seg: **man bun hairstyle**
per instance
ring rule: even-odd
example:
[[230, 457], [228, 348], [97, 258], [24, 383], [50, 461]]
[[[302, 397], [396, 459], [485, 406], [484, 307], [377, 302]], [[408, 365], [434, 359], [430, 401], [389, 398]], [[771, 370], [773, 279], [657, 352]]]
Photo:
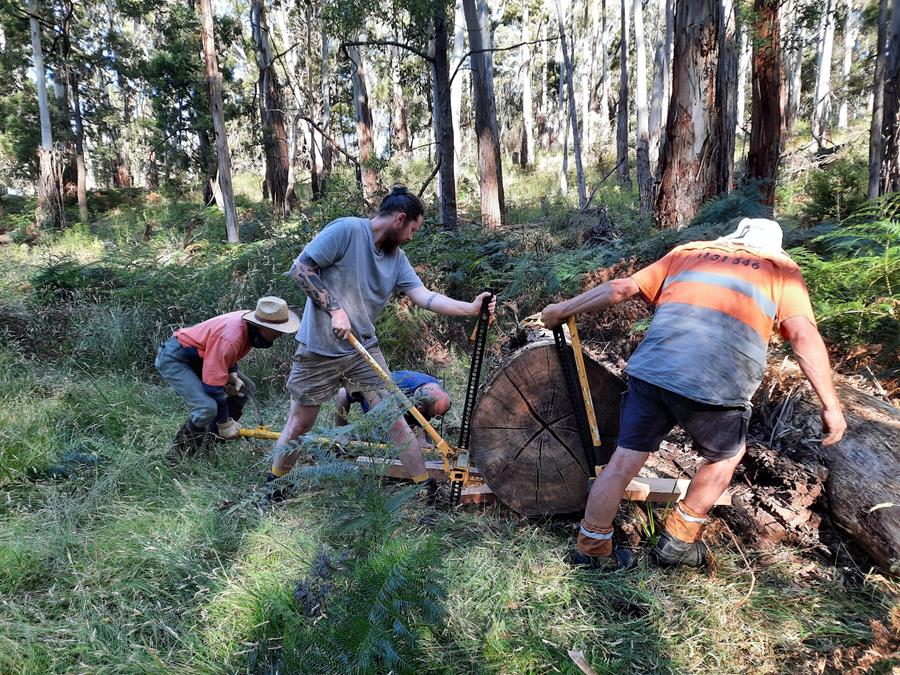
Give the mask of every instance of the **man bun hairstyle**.
[[395, 185], [382, 201], [379, 207], [378, 216], [387, 216], [401, 212], [405, 213], [408, 219], [415, 220], [421, 217], [424, 212], [424, 207], [418, 196], [410, 192], [406, 186], [400, 185]]

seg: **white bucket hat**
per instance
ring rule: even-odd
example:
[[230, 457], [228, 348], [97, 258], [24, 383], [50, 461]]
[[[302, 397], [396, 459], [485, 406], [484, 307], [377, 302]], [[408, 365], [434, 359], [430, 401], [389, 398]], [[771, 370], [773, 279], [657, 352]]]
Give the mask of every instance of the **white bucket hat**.
[[266, 296], [259, 299], [255, 310], [248, 311], [243, 315], [242, 319], [254, 324], [284, 333], [294, 333], [299, 329], [300, 319], [294, 312], [289, 310], [286, 301], [278, 297], [272, 296]]
[[715, 241], [721, 243], [740, 244], [771, 253], [782, 253], [783, 232], [781, 226], [776, 221], [762, 218], [743, 218], [739, 223], [735, 231], [728, 235], [721, 237]]

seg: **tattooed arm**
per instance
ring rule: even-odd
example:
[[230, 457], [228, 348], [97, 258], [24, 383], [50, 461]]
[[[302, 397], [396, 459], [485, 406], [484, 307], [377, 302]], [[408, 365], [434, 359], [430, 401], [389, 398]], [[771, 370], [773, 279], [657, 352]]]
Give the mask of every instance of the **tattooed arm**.
[[325, 285], [320, 276], [321, 267], [306, 253], [302, 253], [291, 267], [290, 274], [306, 294], [318, 308], [326, 312], [331, 316], [333, 334], [342, 339], [348, 339], [351, 331], [349, 316], [331, 292]]

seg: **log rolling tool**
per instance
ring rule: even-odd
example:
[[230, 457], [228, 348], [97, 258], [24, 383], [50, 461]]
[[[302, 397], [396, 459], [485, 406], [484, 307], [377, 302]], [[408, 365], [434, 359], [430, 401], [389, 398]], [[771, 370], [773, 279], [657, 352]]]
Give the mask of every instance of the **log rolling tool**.
[[450, 482], [450, 503], [451, 507], [459, 503], [463, 488], [472, 481], [470, 474], [471, 465], [468, 446], [471, 429], [470, 425], [479, 383], [485, 349], [488, 325], [490, 319], [488, 308], [491, 298], [491, 295], [483, 301], [476, 329], [476, 334], [469, 374], [465, 404], [463, 409], [459, 443], [456, 447], [450, 445], [428, 421], [415, 405], [390, 378], [390, 376], [353, 335], [349, 335], [349, 342], [354, 348], [383, 380], [391, 393], [395, 395], [413, 416], [433, 442], [436, 449], [442, 457], [444, 470]]
[[594, 469], [595, 474], [599, 474], [603, 455], [599, 432], [577, 326], [574, 315], [567, 320], [572, 346], [567, 345], [561, 324], [552, 330], [565, 382], [576, 418], [587, 461]]

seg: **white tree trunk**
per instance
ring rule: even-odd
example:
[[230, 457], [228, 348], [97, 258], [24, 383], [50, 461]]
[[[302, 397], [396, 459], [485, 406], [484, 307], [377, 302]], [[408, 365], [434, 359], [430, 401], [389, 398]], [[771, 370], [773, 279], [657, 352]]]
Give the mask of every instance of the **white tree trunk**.
[[843, 43], [844, 51], [843, 56], [841, 100], [838, 117], [838, 128], [846, 129], [849, 123], [849, 76], [852, 64], [854, 43], [856, 38], [856, 17], [853, 6], [853, 0], [846, 0], [846, 15], [844, 27]]
[[655, 173], [668, 110], [671, 75], [671, 55], [674, 37], [674, 0], [660, 0], [659, 9], [661, 29], [657, 37], [654, 62], [655, 66], [649, 117], [649, 154], [652, 171]]
[[750, 63], [752, 51], [752, 45], [749, 32], [748, 22], [744, 21], [740, 27], [740, 56], [738, 66], [738, 84], [736, 108], [736, 123], [737, 133], [746, 136], [748, 130], [745, 129], [746, 117], [745, 113], [746, 107], [746, 89], [747, 81], [749, 77]]
[[611, 130], [609, 116], [610, 70], [610, 63], [608, 50], [609, 44], [609, 33], [607, 17], [606, 0], [601, 0], [600, 35], [601, 65], [601, 73], [599, 91], [599, 105], [598, 134], [601, 145], [605, 145], [609, 142]]
[[[465, 70], [461, 69], [456, 76], [451, 84], [451, 105], [453, 121], [453, 130], [455, 158], [457, 163], [461, 162], [463, 153], [461, 118]], [[457, 0], [454, 23], [454, 40], [452, 54], [453, 58], [452, 69], [461, 61], [464, 55], [465, 18], [461, 0]]]
[[[377, 176], [371, 163], [374, 155], [373, 122], [369, 102], [365, 62], [359, 49], [355, 46], [347, 46], [347, 52], [352, 64], [353, 71], [351, 75], [357, 131], [358, 155], [360, 166], [364, 202], [370, 205], [374, 204], [378, 183]], [[363, 41], [362, 36], [358, 36], [357, 41]]]
[[803, 25], [798, 20], [798, 12], [797, 3], [801, 0], [788, 0], [787, 4], [782, 7], [780, 18], [786, 40], [784, 55], [786, 74], [786, 99], [784, 115], [784, 125], [788, 135], [793, 131], [799, 111], [801, 95], [801, 82], [803, 53], [805, 45], [806, 31]]
[[812, 123], [812, 134], [816, 141], [819, 148], [823, 146], [828, 129], [831, 106], [831, 65], [835, 25], [835, 8], [836, 0], [825, 0], [819, 30], [819, 46], [817, 64], [817, 76], [814, 97], [814, 105]]
[[629, 95], [628, 80], [630, 40], [629, 35], [630, 30], [629, 21], [629, 15], [630, 5], [628, 0], [621, 0], [620, 76], [619, 97], [617, 112], [617, 163], [619, 180], [627, 190], [631, 190], [631, 183], [628, 152], [628, 103]]
[[51, 151], [53, 146], [52, 131], [50, 119], [44, 62], [42, 50], [41, 33], [39, 21], [34, 17], [38, 15], [39, 8], [37, 0], [29, 0], [28, 9], [30, 16], [29, 21], [33, 60], [38, 98], [41, 140], [41, 148], [46, 151]]
[[649, 216], [653, 209], [653, 189], [649, 155], [649, 128], [647, 94], [647, 63], [642, 4], [641, 0], [634, 0], [633, 6], [636, 61], [635, 73], [636, 77], [635, 94], [636, 118], [636, 169], [640, 200], [640, 213], [644, 216]]
[[579, 208], [584, 209], [587, 201], [585, 177], [582, 163], [581, 144], [578, 128], [577, 110], [574, 92], [574, 71], [572, 63], [569, 57], [564, 26], [564, 16], [562, 6], [562, 0], [557, 0], [557, 12], [560, 25], [560, 40], [562, 47], [563, 61], [565, 66], [570, 124], [572, 130], [573, 146], [577, 180], [578, 184]]
[[[530, 45], [526, 44], [522, 46], [521, 57], [522, 62], [521, 67], [522, 96], [523, 116], [523, 143], [520, 151], [521, 155], [520, 162], [523, 167], [531, 166], [534, 161], [534, 135], [533, 116], [531, 54]], [[523, 41], [528, 42], [531, 38], [531, 32], [528, 0], [524, 0], [523, 7], [522, 27], [523, 31]]]

